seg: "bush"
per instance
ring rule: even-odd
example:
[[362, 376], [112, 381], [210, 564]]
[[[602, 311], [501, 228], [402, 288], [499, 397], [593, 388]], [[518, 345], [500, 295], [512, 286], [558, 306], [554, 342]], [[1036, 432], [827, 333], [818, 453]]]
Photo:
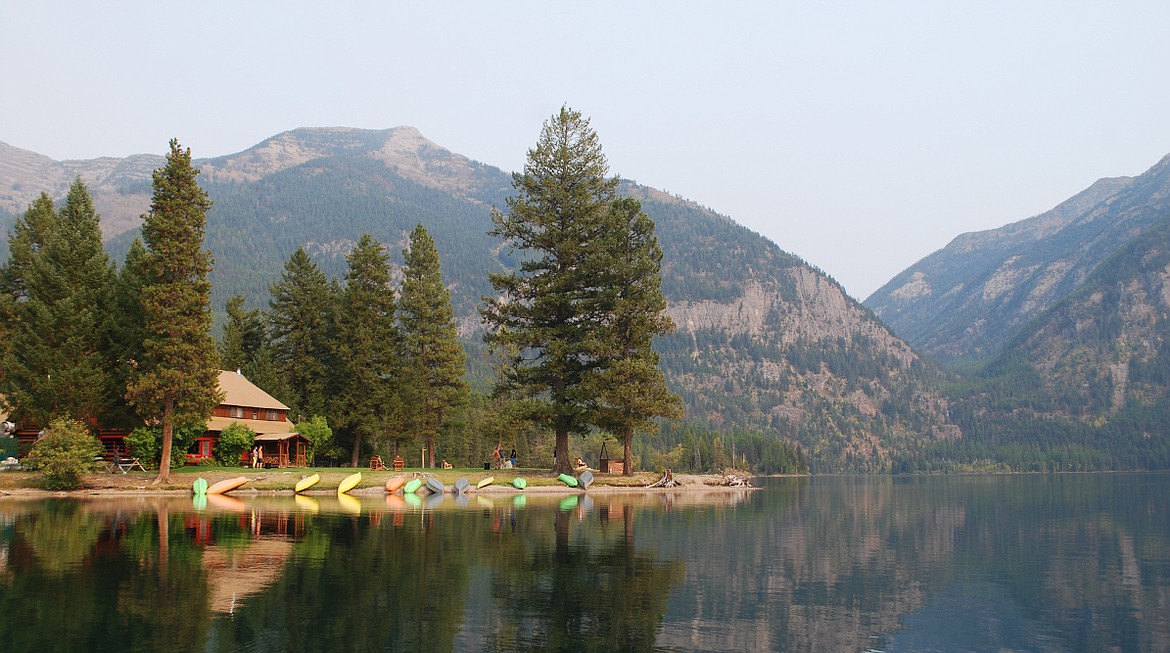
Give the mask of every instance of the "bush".
[[240, 455], [253, 448], [256, 433], [245, 426], [233, 422], [230, 426], [221, 431], [220, 438], [214, 449], [214, 457], [220, 465], [233, 467], [239, 465]]
[[[157, 468], [161, 454], [161, 443], [162, 435], [161, 426], [135, 428], [126, 438], [126, 442], [130, 456], [136, 458], [146, 466], [152, 466]], [[176, 427], [173, 432], [172, 441], [172, 451], [171, 468], [180, 467], [185, 464], [187, 450], [204, 431], [202, 426], [194, 427]]]
[[43, 472], [45, 488], [52, 490], [72, 490], [82, 486], [85, 474], [96, 471], [103, 452], [101, 445], [82, 423], [64, 418], [59, 418], [52, 421], [41, 439], [36, 442], [25, 461], [27, 467]]
[[320, 452], [326, 455], [331, 455], [329, 445], [332, 439], [332, 430], [328, 425], [326, 418], [315, 414], [309, 421], [295, 424], [296, 431], [307, 438], [310, 442], [308, 453], [308, 464], [312, 466], [316, 454]]

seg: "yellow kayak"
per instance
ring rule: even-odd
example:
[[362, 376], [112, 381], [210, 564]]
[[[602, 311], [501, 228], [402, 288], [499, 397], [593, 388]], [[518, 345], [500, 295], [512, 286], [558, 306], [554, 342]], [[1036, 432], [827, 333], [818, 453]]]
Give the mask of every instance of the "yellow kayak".
[[295, 484], [295, 492], [299, 493], [311, 487], [319, 482], [320, 478], [320, 474], [313, 474], [309, 476], [301, 479]]
[[345, 478], [338, 487], [338, 494], [343, 494], [353, 489], [362, 480], [362, 474], [358, 472]]

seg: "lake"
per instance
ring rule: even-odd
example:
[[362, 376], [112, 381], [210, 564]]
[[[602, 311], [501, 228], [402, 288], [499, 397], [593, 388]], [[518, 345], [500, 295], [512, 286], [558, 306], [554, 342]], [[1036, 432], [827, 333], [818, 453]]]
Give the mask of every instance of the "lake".
[[1170, 474], [931, 477], [822, 477], [755, 480], [761, 490], [644, 494], [592, 493], [586, 496], [483, 494], [466, 497], [220, 497], [198, 505], [190, 498], [0, 499], [0, 651], [266, 651], [947, 651], [1170, 651]]

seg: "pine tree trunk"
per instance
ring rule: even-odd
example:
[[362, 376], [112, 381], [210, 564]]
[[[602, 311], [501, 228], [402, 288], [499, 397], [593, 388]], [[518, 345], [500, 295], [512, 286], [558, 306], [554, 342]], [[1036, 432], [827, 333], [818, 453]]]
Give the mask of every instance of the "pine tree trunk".
[[353, 447], [351, 455], [351, 467], [358, 467], [362, 441], [362, 435], [360, 431], [355, 433]]
[[568, 473], [572, 471], [568, 456], [568, 430], [558, 423], [555, 442], [555, 462], [553, 472], [555, 474]]
[[173, 424], [174, 402], [171, 398], [164, 401], [164, 409], [162, 421], [162, 443], [158, 475], [154, 483], [169, 483], [173, 434]]
[[632, 441], [634, 433], [632, 428], [627, 427], [624, 434], [623, 476], [632, 476]]

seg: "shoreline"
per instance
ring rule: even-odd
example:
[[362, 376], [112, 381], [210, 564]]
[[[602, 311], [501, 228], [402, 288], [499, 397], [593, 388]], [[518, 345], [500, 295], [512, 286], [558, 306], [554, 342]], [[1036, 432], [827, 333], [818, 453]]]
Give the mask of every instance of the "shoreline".
[[[315, 473], [321, 476], [319, 484], [299, 494], [303, 496], [337, 496], [336, 488], [344, 478], [362, 472], [362, 480], [349, 494], [358, 497], [385, 496], [385, 483], [391, 477], [433, 476], [447, 485], [447, 494], [452, 493], [452, 485], [458, 478], [467, 478], [471, 484], [468, 493], [494, 497], [533, 494], [565, 495], [586, 493], [607, 494], [625, 493], [648, 494], [678, 492], [757, 489], [750, 485], [732, 486], [730, 478], [750, 480], [751, 475], [735, 472], [724, 474], [672, 474], [675, 487], [646, 487], [659, 479], [661, 474], [650, 472], [639, 472], [629, 476], [595, 473], [595, 480], [589, 489], [567, 486], [546, 470], [436, 470], [373, 471], [360, 469], [318, 468], [303, 470], [253, 470], [245, 467], [237, 471], [216, 468], [202, 472], [195, 470], [173, 471], [167, 484], [156, 485], [154, 472], [121, 474], [94, 473], [86, 476], [84, 485], [75, 491], [50, 490], [39, 487], [42, 478], [38, 472], [10, 471], [0, 473], [0, 499], [25, 497], [29, 498], [113, 496], [184, 496], [192, 494], [191, 484], [200, 476], [210, 483], [243, 476], [249, 479], [245, 485], [231, 492], [228, 496], [295, 496], [294, 486], [298, 480]], [[521, 476], [529, 482], [523, 491], [512, 488], [511, 480]], [[496, 477], [495, 483], [483, 488], [475, 488], [476, 483], [488, 477]]]

